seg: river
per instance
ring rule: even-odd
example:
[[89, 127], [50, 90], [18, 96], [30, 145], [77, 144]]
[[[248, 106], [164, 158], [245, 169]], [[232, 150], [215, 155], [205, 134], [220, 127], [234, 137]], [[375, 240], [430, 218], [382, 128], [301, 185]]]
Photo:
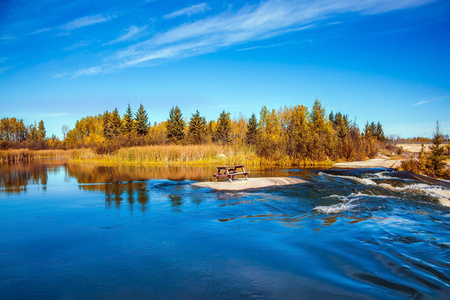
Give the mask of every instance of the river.
[[328, 170], [252, 170], [251, 176], [295, 176], [310, 181], [306, 184], [232, 192], [222, 192], [190, 186], [195, 181], [210, 180], [214, 167], [112, 167], [66, 164], [55, 160], [29, 164], [0, 165], [0, 299], [297, 299], [450, 299], [450, 208], [444, 205], [450, 200], [450, 191], [448, 187], [422, 182], [407, 173], [386, 169]]

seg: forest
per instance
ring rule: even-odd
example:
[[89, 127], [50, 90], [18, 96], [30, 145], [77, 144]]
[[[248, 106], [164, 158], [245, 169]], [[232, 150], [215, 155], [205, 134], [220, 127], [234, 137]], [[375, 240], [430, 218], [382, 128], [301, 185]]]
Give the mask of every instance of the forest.
[[386, 140], [381, 123], [366, 123], [363, 130], [345, 114], [339, 112], [327, 114], [320, 101], [316, 99], [310, 111], [306, 106], [282, 107], [277, 110], [263, 106], [257, 117], [254, 113], [247, 120], [243, 115], [232, 119], [229, 112], [222, 111], [217, 120], [206, 120], [198, 110], [188, 118], [184, 117], [178, 105], [171, 108], [166, 121], [151, 124], [146, 111], [142, 103], [134, 114], [129, 104], [125, 113], [121, 116], [117, 108], [94, 116], [87, 116], [77, 121], [74, 128], [70, 130], [66, 125], [62, 127], [64, 137], [61, 141], [57, 136], [47, 137], [43, 121], [27, 126], [20, 120], [13, 118], [2, 118], [0, 125], [0, 149], [20, 148], [39, 149], [70, 149], [91, 148], [97, 154], [101, 155], [114, 153], [121, 148], [152, 145], [205, 145], [232, 146], [251, 151], [259, 157], [274, 162], [286, 160], [295, 163], [359, 160], [375, 156], [381, 143]]

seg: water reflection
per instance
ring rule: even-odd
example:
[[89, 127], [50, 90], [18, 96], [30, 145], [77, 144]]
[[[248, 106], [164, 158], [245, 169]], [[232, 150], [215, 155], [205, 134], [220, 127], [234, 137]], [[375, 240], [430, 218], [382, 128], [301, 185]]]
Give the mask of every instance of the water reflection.
[[171, 203], [172, 207], [174, 211], [179, 212], [181, 211], [180, 206], [182, 205], [183, 201], [181, 196], [179, 195], [168, 195], [168, 197]]
[[78, 183], [107, 183], [116, 182], [139, 181], [154, 179], [166, 179], [174, 181], [195, 180], [204, 180], [213, 175], [215, 168], [210, 166], [199, 167], [185, 166], [155, 166], [147, 167], [125, 166], [101, 166], [86, 164], [69, 164], [67, 166], [68, 174], [77, 179]]
[[9, 164], [0, 164], [0, 193], [4, 192], [6, 194], [18, 194], [27, 190], [27, 186], [30, 184], [42, 186], [45, 191], [48, 179], [48, 174], [59, 171], [60, 166], [46, 165], [37, 165], [26, 163], [11, 163]]

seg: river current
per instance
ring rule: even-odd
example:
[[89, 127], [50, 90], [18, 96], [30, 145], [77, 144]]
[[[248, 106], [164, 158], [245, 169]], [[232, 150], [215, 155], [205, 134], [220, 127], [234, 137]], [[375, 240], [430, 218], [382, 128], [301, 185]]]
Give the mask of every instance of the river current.
[[309, 181], [305, 184], [232, 192], [222, 192], [190, 186], [192, 182], [210, 180], [215, 168], [185, 167], [110, 167], [64, 164], [54, 160], [40, 163], [19, 165], [0, 165], [0, 299], [307, 299], [450, 299], [450, 189], [447, 183], [441, 184], [391, 169], [323, 170], [288, 169], [284, 170], [251, 170], [251, 176], [295, 176]]

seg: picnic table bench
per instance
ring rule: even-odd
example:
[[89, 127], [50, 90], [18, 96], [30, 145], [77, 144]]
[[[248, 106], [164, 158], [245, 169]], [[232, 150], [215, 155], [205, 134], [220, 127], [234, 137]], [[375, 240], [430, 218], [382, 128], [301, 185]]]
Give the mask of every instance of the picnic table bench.
[[212, 175], [215, 177], [216, 181], [220, 178], [226, 178], [231, 182], [234, 178], [236, 176], [240, 175], [244, 176], [248, 180], [247, 174], [248, 176], [249, 172], [244, 170], [244, 165], [234, 165], [232, 166], [226, 166], [216, 167], [217, 169], [217, 174]]

